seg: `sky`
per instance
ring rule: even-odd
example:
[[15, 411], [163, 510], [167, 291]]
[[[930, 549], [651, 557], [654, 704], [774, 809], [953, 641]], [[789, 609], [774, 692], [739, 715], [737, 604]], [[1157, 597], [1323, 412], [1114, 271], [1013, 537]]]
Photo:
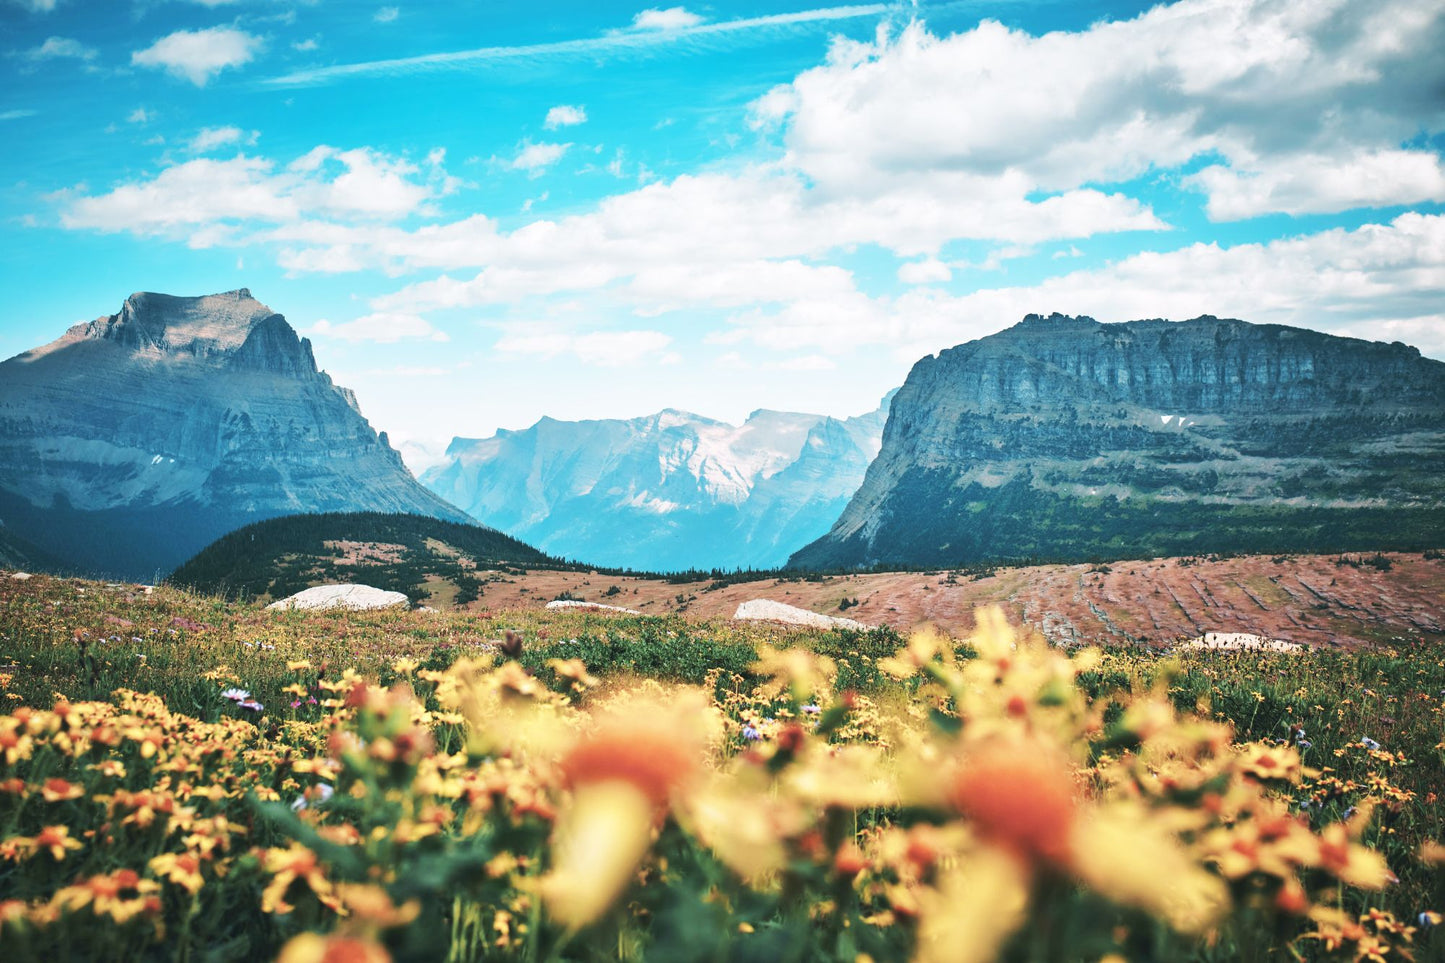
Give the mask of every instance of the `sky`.
[[638, 417], [670, 406], [737, 423], [758, 407], [849, 416], [872, 410], [921, 357], [1013, 325], [1029, 312], [1086, 315], [1105, 321], [1212, 314], [1409, 344], [1445, 360], [1445, 5], [1436, 0], [1189, 0], [1156, 6], [1125, 0], [948, 0], [895, 3], [720, 2], [654, 7], [605, 0], [358, 2], [351, 0], [0, 0], [0, 357], [54, 340], [71, 324], [115, 312], [133, 290], [197, 295], [246, 287], [312, 341], [319, 365], [357, 393], [363, 411], [419, 469], [437, 459], [448, 440], [525, 427], [542, 418]]

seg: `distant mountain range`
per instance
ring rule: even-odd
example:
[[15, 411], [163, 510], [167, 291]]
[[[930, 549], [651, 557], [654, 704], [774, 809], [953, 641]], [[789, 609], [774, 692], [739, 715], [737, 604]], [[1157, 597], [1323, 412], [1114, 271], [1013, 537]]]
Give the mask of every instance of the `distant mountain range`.
[[[540, 548], [528, 564], [555, 564], [556, 557], [633, 570], [901, 567], [1190, 555], [1435, 548], [1445, 546], [1445, 366], [1408, 347], [1211, 317], [1102, 324], [1087, 318], [1031, 316], [1012, 328], [923, 359], [876, 411], [849, 419], [759, 409], [738, 426], [673, 409], [631, 420], [541, 421], [527, 429], [453, 440], [443, 462], [414, 479], [391, 444], [362, 417], [353, 394], [318, 370], [308, 342], [245, 289], [196, 299], [136, 293], [115, 314], [73, 327], [58, 340], [0, 363], [0, 564], [151, 580], [230, 531], [274, 517], [322, 513], [403, 513], [474, 526], [477, 520]], [[464, 536], [477, 552], [518, 560], [533, 549], [489, 532]], [[288, 568], [283, 581], [311, 577]]]
[[551, 553], [599, 565], [657, 571], [778, 567], [799, 547], [826, 533], [862, 480], [868, 464], [879, 448], [890, 395], [876, 411], [848, 419], [759, 409], [738, 426], [671, 409], [638, 419], [566, 422], [545, 418], [524, 431], [500, 431], [486, 439], [454, 438], [444, 462], [423, 472], [421, 480], [429, 489], [480, 520]]
[[1197, 554], [1437, 547], [1445, 543], [1445, 363], [1423, 358], [1415, 348], [1327, 335], [1309, 330], [1203, 317], [1179, 323], [1157, 320], [1102, 324], [1090, 318], [1031, 316], [1009, 329], [918, 361], [893, 402], [882, 445], [861, 486], [828, 534], [792, 555], [790, 565], [807, 568], [961, 564], [1010, 559], [1072, 560]]
[[83, 572], [150, 580], [176, 566], [222, 534], [254, 521], [286, 514], [362, 510], [417, 513], [467, 523], [467, 514], [428, 492], [409, 474], [384, 434], [378, 435], [359, 412], [354, 395], [317, 370], [309, 341], [299, 338], [286, 320], [243, 290], [196, 298], [140, 293], [130, 296], [118, 313], [72, 327], [58, 340], [0, 363], [0, 517], [9, 532]]

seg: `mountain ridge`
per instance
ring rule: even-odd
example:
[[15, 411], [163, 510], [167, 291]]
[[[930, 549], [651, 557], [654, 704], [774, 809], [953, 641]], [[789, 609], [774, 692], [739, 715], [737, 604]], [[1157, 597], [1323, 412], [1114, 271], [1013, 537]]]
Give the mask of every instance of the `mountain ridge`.
[[0, 516], [21, 536], [82, 570], [147, 579], [178, 564], [221, 534], [248, 522], [283, 514], [353, 508], [413, 511], [468, 523], [469, 517], [419, 486], [383, 433], [378, 435], [361, 413], [354, 394], [317, 367], [309, 340], [299, 336], [285, 319], [243, 289], [191, 298], [137, 291], [113, 314], [72, 326], [56, 340], [0, 362]]
[[894, 402], [881, 449], [858, 491], [828, 534], [791, 556], [789, 564], [809, 568], [888, 564], [957, 564], [1030, 557], [1058, 560], [1229, 552], [1416, 547], [1410, 538], [1445, 531], [1445, 363], [1424, 358], [1408, 345], [1347, 339], [1304, 329], [1203, 316], [1183, 322], [1155, 320], [1109, 323], [1058, 315], [1031, 315], [1009, 329], [926, 357], [914, 365]]
[[448, 461], [422, 473], [422, 483], [481, 520], [556, 555], [584, 559], [592, 564], [652, 571], [777, 567], [790, 551], [825, 531], [860, 481], [881, 437], [884, 408], [848, 419], [758, 408], [740, 425], [669, 408], [632, 419], [592, 419], [566, 423], [546, 416], [527, 429], [499, 431], [484, 439], [454, 438], [447, 448]]

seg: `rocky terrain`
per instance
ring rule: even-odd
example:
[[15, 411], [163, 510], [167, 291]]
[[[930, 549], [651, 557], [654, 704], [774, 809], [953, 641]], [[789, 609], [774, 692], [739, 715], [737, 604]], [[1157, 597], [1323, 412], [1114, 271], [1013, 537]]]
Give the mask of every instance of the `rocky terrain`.
[[479, 520], [555, 555], [604, 566], [663, 571], [780, 567], [791, 552], [825, 533], [861, 483], [868, 463], [878, 451], [889, 398], [877, 411], [849, 419], [759, 409], [739, 427], [674, 409], [637, 419], [566, 422], [545, 418], [524, 431], [501, 431], [486, 439], [455, 438], [447, 450], [447, 461], [424, 472], [420, 478], [430, 489]]
[[727, 584], [705, 581], [681, 583], [591, 573], [541, 572], [500, 574], [485, 583], [481, 599], [470, 606], [495, 610], [534, 607], [561, 593], [656, 614], [679, 611], [695, 617], [730, 618], [742, 602], [762, 598], [904, 632], [927, 622], [958, 636], [970, 632], [977, 607], [997, 603], [1056, 643], [1168, 645], [1212, 632], [1239, 632], [1311, 646], [1350, 646], [1412, 637], [1445, 638], [1445, 555], [1431, 552], [1327, 556], [1252, 556], [1218, 559], [1186, 557], [1094, 565], [1059, 565], [1004, 568], [983, 576], [951, 571], [866, 574], [774, 579]]
[[1445, 365], [1405, 345], [1369, 342], [1287, 327], [1205, 317], [1184, 322], [1144, 321], [1110, 324], [1056, 315], [1031, 317], [1005, 331], [918, 361], [893, 402], [881, 449], [858, 491], [827, 535], [791, 556], [790, 565], [807, 568], [969, 564], [990, 560], [1078, 560], [1214, 553], [1327, 551], [1430, 547], [1445, 541]]
[[0, 518], [11, 532], [83, 571], [152, 581], [227, 531], [253, 521], [291, 513], [369, 509], [413, 512], [466, 522], [466, 514], [428, 492], [409, 475], [398, 455], [362, 416], [354, 396], [317, 369], [309, 341], [299, 338], [286, 320], [243, 290], [196, 298], [140, 293], [130, 296], [118, 313], [74, 326], [56, 341], [0, 363]]
[[1215, 633], [1241, 634], [1309, 646], [1347, 646], [1412, 637], [1445, 638], [1445, 551], [1222, 557], [1184, 557], [1110, 563], [830, 575], [712, 578], [642, 576], [562, 564], [496, 531], [412, 516], [329, 515], [277, 518], [228, 535], [179, 570], [172, 581], [202, 592], [268, 602], [319, 584], [360, 583], [405, 593], [413, 602], [436, 609], [495, 613], [521, 609], [594, 607], [647, 614], [733, 619], [739, 610], [790, 607], [904, 632], [927, 622], [956, 635], [969, 633], [978, 606], [997, 604], [1059, 644], [1128, 644], [1162, 646]]

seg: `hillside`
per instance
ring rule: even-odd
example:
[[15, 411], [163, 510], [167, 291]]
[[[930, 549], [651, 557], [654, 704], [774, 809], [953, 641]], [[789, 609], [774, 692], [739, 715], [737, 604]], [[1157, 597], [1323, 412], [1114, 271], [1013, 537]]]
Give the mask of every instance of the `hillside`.
[[116, 313], [74, 326], [56, 340], [0, 363], [0, 519], [15, 533], [79, 571], [150, 582], [228, 531], [269, 517], [310, 512], [374, 510], [419, 513], [467, 523], [467, 515], [428, 492], [410, 475], [384, 433], [378, 434], [362, 415], [355, 396], [318, 369], [309, 340], [299, 337], [286, 319], [242, 289], [198, 298], [137, 292]]
[[1445, 542], [1445, 363], [1424, 358], [1412, 347], [1331, 336], [1310, 330], [1205, 317], [1179, 323], [1156, 320], [1110, 324], [1056, 315], [1029, 317], [1014, 327], [918, 361], [894, 400], [881, 447], [859, 490], [828, 534], [791, 556], [790, 566], [805, 568], [947, 566], [1033, 558], [1072, 561], [1200, 554], [1418, 550]]
[[326, 582], [358, 582], [407, 593], [414, 601], [440, 610], [479, 613], [538, 610], [559, 597], [628, 609], [647, 615], [682, 615], [702, 619], [730, 619], [742, 602], [761, 598], [904, 632], [926, 622], [958, 636], [971, 632], [977, 607], [998, 604], [1017, 621], [1034, 627], [1054, 643], [1161, 646], [1213, 632], [1243, 633], [1314, 646], [1351, 646], [1402, 638], [1445, 639], [1445, 560], [1443, 552], [1164, 558], [1145, 561], [849, 574], [745, 573], [729, 576], [635, 574], [563, 564], [496, 532], [411, 516], [357, 515], [294, 516], [253, 525], [222, 539], [172, 575], [171, 583], [234, 598], [272, 599]]
[[178, 568], [166, 581], [204, 593], [244, 599], [277, 599], [317, 584], [357, 582], [407, 594], [416, 603], [451, 607], [474, 599], [491, 571], [524, 568], [546, 571], [564, 569], [568, 566], [500, 532], [473, 525], [464, 525], [423, 516], [379, 513], [330, 513], [288, 516], [255, 523], [224, 536]]

